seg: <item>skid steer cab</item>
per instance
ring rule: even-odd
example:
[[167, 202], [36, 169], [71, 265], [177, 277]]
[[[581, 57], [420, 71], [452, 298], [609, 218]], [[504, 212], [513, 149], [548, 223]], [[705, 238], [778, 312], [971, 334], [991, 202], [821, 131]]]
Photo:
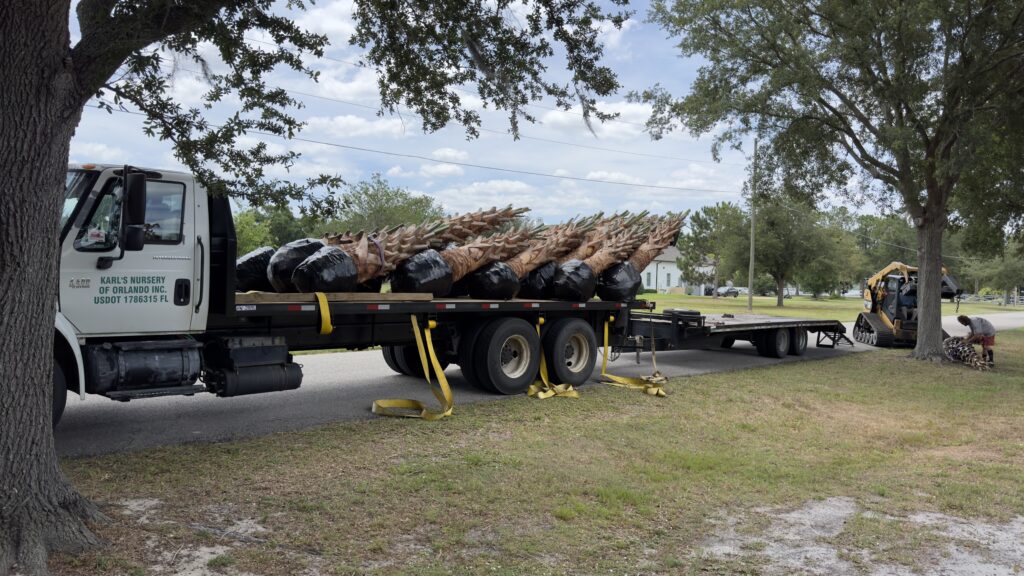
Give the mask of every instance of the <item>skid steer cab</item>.
[[[917, 338], [918, 310], [918, 268], [899, 262], [893, 262], [865, 281], [864, 298], [864, 309], [858, 316], [853, 331], [854, 339], [859, 342], [880, 347], [915, 346]], [[944, 266], [942, 270], [941, 299], [951, 299], [962, 295], [962, 289]]]

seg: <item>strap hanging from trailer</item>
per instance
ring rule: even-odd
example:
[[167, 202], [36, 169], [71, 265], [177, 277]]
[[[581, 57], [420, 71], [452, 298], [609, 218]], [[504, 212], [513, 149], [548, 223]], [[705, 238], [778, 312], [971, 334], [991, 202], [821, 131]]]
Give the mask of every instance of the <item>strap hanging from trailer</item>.
[[[372, 408], [373, 413], [384, 416], [414, 418], [418, 418], [431, 421], [442, 419], [452, 414], [454, 402], [451, 390], [443, 370], [438, 360], [432, 343], [431, 330], [438, 325], [434, 320], [428, 320], [426, 327], [421, 335], [419, 323], [416, 315], [410, 315], [411, 322], [416, 344], [428, 386], [435, 397], [441, 405], [441, 411], [430, 410], [424, 403], [417, 400], [407, 399], [383, 399], [374, 401]], [[431, 371], [437, 376], [438, 386], [434, 387], [431, 377]]]
[[[557, 396], [571, 398], [579, 398], [579, 393], [569, 384], [564, 384], [552, 385], [549, 378], [543, 347], [541, 345], [540, 354], [540, 365], [539, 372], [540, 380], [531, 385], [527, 391], [528, 396], [540, 399], [544, 399]], [[541, 326], [544, 322], [544, 318], [540, 317], [537, 322], [536, 329], [539, 337], [541, 333]]]
[[663, 397], [668, 396], [663, 386], [668, 380], [657, 369], [655, 355], [655, 344], [652, 327], [651, 348], [654, 370], [653, 375], [641, 378], [612, 375], [607, 372], [608, 357], [610, 348], [609, 329], [610, 323], [614, 320], [614, 316], [609, 315], [605, 320], [603, 330], [603, 354], [601, 376], [610, 385], [624, 388], [641, 390], [648, 395]]
[[331, 321], [331, 317], [330, 308], [326, 296], [323, 292], [314, 292], [318, 305], [320, 319], [319, 334], [324, 335], [330, 335], [333, 331], [333, 325]]

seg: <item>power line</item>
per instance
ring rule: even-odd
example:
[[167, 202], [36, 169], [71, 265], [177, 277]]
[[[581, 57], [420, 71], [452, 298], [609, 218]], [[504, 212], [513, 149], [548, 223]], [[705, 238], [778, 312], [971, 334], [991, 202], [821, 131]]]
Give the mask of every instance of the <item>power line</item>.
[[[589, 145], [527, 135], [519, 133], [519, 138], [523, 139], [550, 143], [580, 148], [648, 158], [671, 160], [683, 162], [704, 163], [725, 166], [745, 166], [744, 164], [725, 162], [717, 162], [713, 160], [697, 159], [632, 151], [614, 148]], [[310, 93], [279, 86], [275, 86], [294, 95], [334, 102], [350, 106], [376, 111], [380, 110], [380, 106], [369, 105], [333, 97]], [[507, 135], [508, 133], [497, 130], [479, 127], [478, 131], [501, 135]], [[175, 67], [178, 70], [199, 75], [199, 71], [179, 67]], [[410, 113], [421, 120], [422, 116]]]
[[[295, 136], [291, 138], [261, 131], [251, 130], [247, 133], [264, 136], [358, 151], [375, 154], [414, 159], [441, 164], [448, 164], [478, 169], [534, 176], [547, 178], [624, 186], [685, 192], [694, 192], [724, 194], [738, 194], [738, 192], [725, 190], [679, 187], [637, 183], [628, 183], [602, 179], [549, 174], [531, 171], [447, 160], [441, 160], [422, 155], [381, 150]], [[116, 112], [146, 117], [145, 113], [135, 111], [119, 109], [112, 109]], [[86, 106], [99, 109], [98, 105], [87, 104]], [[210, 124], [211, 127], [218, 128], [218, 125]]]

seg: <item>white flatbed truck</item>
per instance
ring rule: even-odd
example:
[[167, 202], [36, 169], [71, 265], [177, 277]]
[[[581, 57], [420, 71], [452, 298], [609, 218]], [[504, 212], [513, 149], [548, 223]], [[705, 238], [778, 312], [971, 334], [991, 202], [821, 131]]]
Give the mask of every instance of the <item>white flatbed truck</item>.
[[471, 384], [498, 394], [522, 394], [537, 378], [542, 350], [553, 382], [579, 385], [591, 377], [597, 357], [598, 337], [608, 324], [608, 345], [615, 350], [701, 348], [726, 346], [737, 339], [751, 340], [766, 357], [803, 353], [809, 331], [819, 333], [819, 346], [842, 340], [845, 329], [839, 321], [790, 319], [710, 321], [694, 311], [640, 312], [654, 307], [647, 302], [433, 299], [429, 295], [364, 293], [307, 294], [235, 293], [236, 239], [228, 199], [211, 195], [188, 173], [85, 163], [69, 166], [60, 233], [60, 283], [54, 337], [54, 425], [63, 413], [68, 391], [126, 401], [150, 397], [207, 392], [226, 397], [299, 388], [303, 372], [290, 353], [296, 350], [382, 347], [385, 360], [396, 372], [424, 376], [411, 319], [423, 326], [432, 321], [431, 341], [440, 365], [458, 364]]

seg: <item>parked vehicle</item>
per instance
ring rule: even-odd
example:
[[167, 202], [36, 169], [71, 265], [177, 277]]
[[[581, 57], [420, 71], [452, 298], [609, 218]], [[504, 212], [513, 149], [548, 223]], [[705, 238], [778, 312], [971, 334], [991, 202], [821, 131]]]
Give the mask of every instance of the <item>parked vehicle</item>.
[[68, 390], [122, 401], [207, 392], [226, 397], [295, 389], [301, 385], [302, 369], [291, 357], [292, 350], [381, 347], [388, 366], [402, 374], [425, 376], [421, 356], [426, 348], [440, 370], [457, 363], [472, 384], [498, 394], [522, 394], [537, 378], [542, 354], [553, 382], [577, 385], [591, 378], [600, 345], [615, 351], [730, 346], [737, 340], [752, 340], [764, 356], [803, 353], [809, 331], [819, 332], [819, 346], [840, 339], [845, 330], [840, 322], [784, 319], [748, 321], [738, 318], [710, 321], [695, 311], [671, 311], [634, 317], [634, 311], [654, 308], [647, 302], [438, 299], [423, 294], [235, 292], [236, 234], [227, 197], [210, 195], [189, 173], [89, 164], [69, 167], [60, 235], [60, 283], [55, 323], [53, 421], [59, 422]]
[[739, 297], [739, 292], [736, 288], [732, 287], [718, 287], [718, 295], [725, 297]]

